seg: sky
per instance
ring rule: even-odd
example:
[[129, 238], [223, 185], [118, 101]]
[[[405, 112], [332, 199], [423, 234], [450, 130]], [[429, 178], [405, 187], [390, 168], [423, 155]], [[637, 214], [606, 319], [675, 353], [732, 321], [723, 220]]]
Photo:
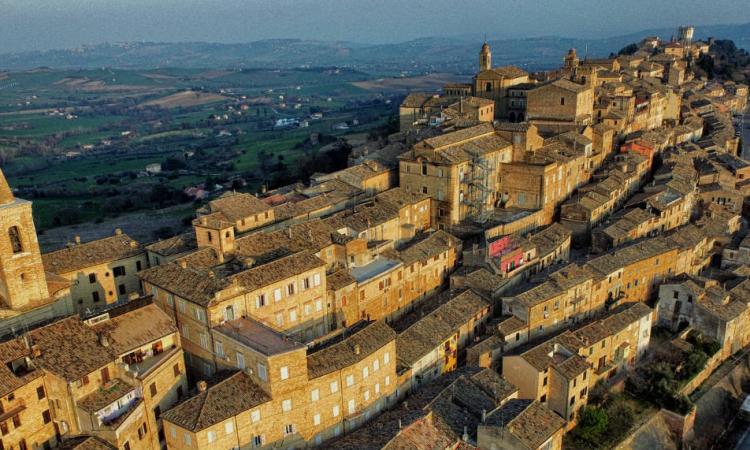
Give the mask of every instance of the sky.
[[749, 0], [407, 0], [0, 0], [0, 52], [72, 48], [87, 44], [132, 41], [172, 42], [198, 41], [234, 43], [273, 38], [294, 38], [375, 43], [401, 42], [421, 37], [482, 34], [495, 38], [553, 35], [590, 38], [620, 35], [652, 28], [675, 27], [681, 24], [703, 25], [750, 22]]

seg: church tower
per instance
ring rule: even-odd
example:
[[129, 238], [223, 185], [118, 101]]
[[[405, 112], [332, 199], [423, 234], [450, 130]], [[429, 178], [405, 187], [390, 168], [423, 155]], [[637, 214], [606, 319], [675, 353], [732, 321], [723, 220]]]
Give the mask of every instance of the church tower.
[[578, 67], [580, 61], [577, 55], [575, 48], [571, 48], [566, 55], [564, 59], [564, 68], [570, 71]]
[[491, 53], [490, 48], [487, 42], [485, 41], [481, 49], [480, 54], [480, 71], [484, 71], [492, 69], [492, 60], [491, 62], [492, 57]]
[[15, 198], [1, 170], [0, 171], [0, 303], [2, 307], [19, 310], [37, 306], [48, 300], [49, 296], [45, 274], [32, 215], [32, 204], [28, 201]]

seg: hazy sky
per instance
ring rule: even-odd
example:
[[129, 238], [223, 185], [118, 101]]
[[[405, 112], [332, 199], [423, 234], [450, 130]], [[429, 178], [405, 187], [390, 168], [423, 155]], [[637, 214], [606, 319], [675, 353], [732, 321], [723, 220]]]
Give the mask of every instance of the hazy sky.
[[0, 0], [0, 52], [56, 48], [70, 48], [85, 44], [128, 41], [187, 41], [244, 42], [269, 38], [295, 37], [308, 39], [343, 40], [371, 43], [393, 42], [428, 36], [486, 33], [499, 37], [517, 36], [522, 37], [554, 34], [575, 37], [611, 36], [651, 28], [676, 26], [682, 23], [706, 24], [750, 22], [749, 0], [101, 0]]

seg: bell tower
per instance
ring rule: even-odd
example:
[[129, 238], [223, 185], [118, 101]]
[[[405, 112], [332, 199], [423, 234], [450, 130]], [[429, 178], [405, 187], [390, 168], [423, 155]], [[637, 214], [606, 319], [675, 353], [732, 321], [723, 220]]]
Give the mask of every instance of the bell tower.
[[490, 48], [489, 44], [485, 41], [481, 49], [480, 54], [480, 71], [484, 71], [492, 69], [492, 60], [491, 62], [492, 57]]
[[3, 307], [15, 310], [19, 310], [38, 305], [47, 300], [49, 296], [44, 268], [40, 252], [32, 214], [32, 204], [28, 201], [15, 198], [1, 170], [0, 171], [0, 301]]

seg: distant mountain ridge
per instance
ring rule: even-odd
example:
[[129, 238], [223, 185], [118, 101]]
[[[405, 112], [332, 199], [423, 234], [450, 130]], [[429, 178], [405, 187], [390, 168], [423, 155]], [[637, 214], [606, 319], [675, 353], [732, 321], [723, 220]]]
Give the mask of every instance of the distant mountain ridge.
[[[178, 68], [283, 68], [331, 66], [348, 67], [373, 73], [410, 73], [439, 72], [472, 73], [476, 66], [476, 56], [482, 38], [464, 35], [459, 37], [429, 37], [393, 44], [370, 44], [292, 39], [276, 39], [234, 44], [196, 42], [174, 43], [136, 42], [90, 45], [72, 49], [24, 52], [0, 55], [0, 70], [24, 70], [39, 67], [80, 69], [107, 67], [139, 69], [167, 67]], [[566, 49], [577, 47], [579, 55], [604, 56], [648, 35], [657, 35], [667, 40], [677, 31], [672, 29], [651, 29], [620, 36], [595, 39], [568, 38], [555, 36], [509, 39], [490, 39], [494, 65], [514, 64], [532, 70], [559, 66]], [[696, 39], [704, 39], [710, 36], [733, 40], [738, 47], [750, 49], [750, 23], [734, 25], [696, 26]]]

